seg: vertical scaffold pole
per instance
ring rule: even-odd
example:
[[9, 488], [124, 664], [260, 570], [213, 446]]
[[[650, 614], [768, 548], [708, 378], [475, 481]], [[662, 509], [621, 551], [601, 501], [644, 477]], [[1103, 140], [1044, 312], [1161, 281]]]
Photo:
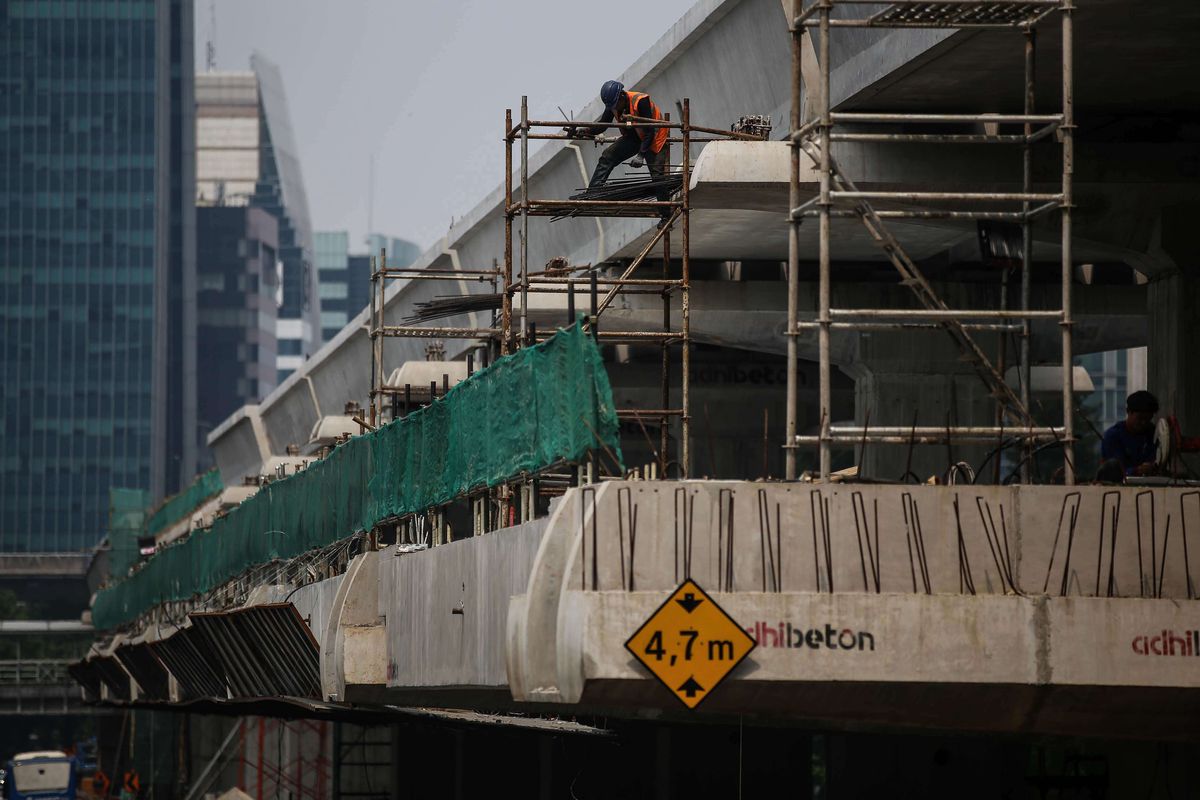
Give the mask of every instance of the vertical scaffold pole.
[[1062, 318], [1061, 323], [1064, 478], [1066, 485], [1075, 485], [1074, 451], [1073, 396], [1072, 284], [1073, 280], [1072, 239], [1074, 132], [1073, 87], [1073, 22], [1074, 0], [1064, 0], [1062, 10], [1062, 125], [1061, 130], [1062, 152], [1062, 204], [1061, 227], [1062, 281]]
[[[1024, 114], [1029, 115], [1035, 114], [1036, 66], [1036, 30], [1032, 25], [1025, 29], [1025, 77]], [[1019, 366], [1020, 400], [1025, 409], [1031, 409], [1030, 384], [1031, 373], [1030, 364], [1031, 326], [1029, 318], [1023, 318], [1019, 351]], [[1028, 312], [1031, 301], [1031, 277], [1033, 258], [1033, 242], [1032, 221], [1026, 216], [1022, 225], [1023, 240], [1022, 245], [1021, 311]], [[1026, 195], [1032, 192], [1032, 175], [1033, 145], [1027, 141], [1023, 146], [1023, 191]], [[1031, 450], [1027, 443], [1022, 452], [1021, 477], [1022, 483], [1029, 484], [1031, 472], [1030, 457]], [[1028, 123], [1023, 128], [1027, 138], [1033, 134], [1033, 125]], [[1022, 204], [1024, 213], [1028, 215], [1032, 207], [1030, 202], [1026, 201]]]
[[377, 382], [377, 363], [376, 342], [378, 338], [376, 312], [376, 293], [379, 277], [377, 273], [377, 262], [375, 256], [370, 256], [371, 281], [369, 315], [369, 332], [371, 355], [369, 406], [370, 423], [376, 425], [376, 406], [378, 394], [380, 387]]
[[[661, 374], [660, 379], [661, 409], [670, 409], [670, 342], [664, 341], [661, 348]], [[670, 416], [662, 416], [660, 420], [659, 452], [664, 459], [668, 453], [669, 439]], [[662, 293], [663, 309], [663, 331], [668, 333], [671, 329], [671, 295], [668, 289], [664, 288]], [[664, 254], [662, 268], [662, 276], [664, 280], [669, 278], [670, 260], [670, 231], [663, 235]]]
[[819, 237], [819, 302], [818, 317], [820, 442], [819, 447], [819, 468], [821, 481], [828, 481], [831, 468], [830, 434], [831, 422], [830, 286], [831, 274], [830, 254], [831, 222], [831, 152], [830, 77], [830, 0], [820, 0], [819, 21], [820, 25], [819, 64], [821, 79], [819, 103], [820, 158]]
[[[790, 163], [788, 215], [789, 225], [787, 283], [788, 288], [787, 313], [786, 419], [785, 436], [785, 479], [791, 481], [797, 479], [797, 466], [795, 437], [797, 433], [798, 405], [798, 349], [797, 334], [799, 287], [799, 226], [802, 218], [793, 217], [793, 211], [799, 204], [799, 181], [800, 149], [799, 142], [790, 138]], [[791, 76], [791, 118], [790, 133], [794, 135], [802, 126], [801, 91], [801, 38], [804, 28], [795, 24], [802, 5], [801, 0], [792, 0], [790, 7], [789, 29], [791, 36], [792, 71]]]
[[682, 233], [681, 276], [681, 319], [682, 341], [681, 376], [681, 467], [685, 478], [691, 476], [690, 423], [690, 368], [691, 364], [690, 339], [690, 242], [689, 226], [690, 210], [689, 190], [691, 166], [690, 161], [690, 98], [684, 97], [682, 105], [681, 133], [682, 145], [682, 207], [681, 211]]
[[527, 339], [528, 331], [528, 305], [527, 301], [528, 279], [528, 147], [529, 124], [527, 96], [522, 96], [521, 101], [521, 228], [520, 251], [521, 306], [520, 321], [520, 340], [523, 346]]
[[511, 288], [513, 273], [512, 244], [512, 223], [513, 219], [512, 206], [512, 109], [506, 109], [505, 116], [505, 242], [500, 353], [508, 354], [511, 334], [512, 300]]

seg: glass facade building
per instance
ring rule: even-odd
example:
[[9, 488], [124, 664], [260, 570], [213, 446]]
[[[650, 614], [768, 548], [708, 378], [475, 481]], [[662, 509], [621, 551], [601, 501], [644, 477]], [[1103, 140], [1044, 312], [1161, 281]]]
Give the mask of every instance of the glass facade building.
[[370, 303], [370, 256], [378, 256], [381, 248], [387, 247], [388, 264], [392, 266], [406, 266], [414, 262], [420, 254], [419, 248], [409, 241], [372, 233], [367, 238], [368, 254], [350, 254], [348, 232], [317, 232], [314, 237], [319, 283], [322, 342], [328, 342]]
[[320, 309], [313, 241], [305, 189], [281, 75], [277, 67], [256, 53], [249, 72], [209, 72], [196, 75], [197, 113], [197, 203], [203, 206], [252, 206], [269, 212], [278, 220], [278, 280], [276, 335], [278, 346], [275, 368], [277, 381], [281, 381], [320, 347]]
[[198, 386], [198, 469], [203, 472], [215, 464], [206, 443], [207, 434], [240, 407], [258, 402], [274, 388], [276, 379], [277, 249], [278, 224], [276, 218], [262, 209], [249, 206], [202, 206], [197, 209], [197, 241], [198, 371], [204, 378]]
[[193, 107], [193, 10], [191, 0], [0, 1], [0, 325], [0, 428], [5, 446], [0, 456], [0, 553], [83, 550], [94, 546], [106, 532], [110, 486], [148, 489], [156, 498], [174, 491], [195, 472], [195, 317]]

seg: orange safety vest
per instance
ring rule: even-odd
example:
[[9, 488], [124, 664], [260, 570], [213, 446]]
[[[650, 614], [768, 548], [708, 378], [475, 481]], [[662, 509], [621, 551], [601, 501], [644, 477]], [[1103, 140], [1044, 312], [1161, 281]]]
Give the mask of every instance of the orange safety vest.
[[[659, 108], [647, 94], [634, 91], [625, 91], [628, 100], [629, 114], [633, 116], [638, 116], [637, 107], [643, 97], [650, 101], [652, 112], [651, 117], [656, 120], [660, 120], [664, 118]], [[669, 128], [655, 128], [653, 135], [653, 140], [650, 150], [656, 154], [661, 151], [669, 136]], [[644, 138], [641, 128], [634, 128], [639, 138]]]

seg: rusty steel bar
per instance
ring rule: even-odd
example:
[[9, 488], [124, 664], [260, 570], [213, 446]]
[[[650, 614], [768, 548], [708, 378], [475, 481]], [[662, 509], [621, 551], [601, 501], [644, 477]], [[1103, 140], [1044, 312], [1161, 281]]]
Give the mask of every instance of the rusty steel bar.
[[870, 318], [937, 319], [1048, 319], [1061, 320], [1062, 312], [1058, 310], [1027, 310], [961, 309], [859, 309], [841, 308], [831, 310], [831, 316], [837, 318], [850, 318], [855, 317]]
[[504, 290], [502, 294], [501, 321], [502, 332], [500, 347], [501, 354], [507, 354], [509, 350], [509, 343], [511, 336], [511, 325], [512, 305], [511, 290], [513, 274], [512, 251], [512, 133], [512, 109], [505, 109], [505, 125], [507, 133], [505, 139], [505, 197]]
[[371, 279], [368, 329], [371, 348], [371, 361], [369, 397], [369, 417], [372, 425], [376, 424], [376, 393], [378, 388], [376, 366], [376, 349], [378, 338], [376, 332], [377, 323], [376, 316], [376, 284], [380, 277], [377, 272], [375, 256], [370, 256]]
[[664, 237], [675, 223], [682, 211], [677, 210], [665, 225], [657, 229], [654, 235], [633, 260], [627, 266], [622, 275], [601, 300], [596, 311], [597, 316], [603, 313], [616, 295], [624, 281], [638, 268], [658, 242]]
[[[941, 219], [988, 220], [1022, 222], [1034, 214], [1030, 215], [1023, 211], [972, 211], [950, 210], [875, 210], [874, 215], [881, 219]], [[841, 219], [860, 218], [862, 213], [856, 209], [835, 208], [830, 211], [831, 216]], [[820, 212], [803, 204], [793, 211], [793, 217], [817, 218]], [[1058, 202], [1039, 207], [1039, 213], [1057, 208]]]
[[[873, 332], [895, 330], [933, 330], [940, 331], [944, 330], [944, 324], [938, 323], [898, 322], [893, 323], [871, 322], [835, 322], [830, 324], [831, 330]], [[1021, 332], [1022, 326], [1018, 324], [965, 324], [961, 326], [965, 329], [972, 331], [997, 332]], [[796, 322], [793, 327], [793, 336], [799, 336], [801, 331], [821, 329], [821, 322]]]
[[989, 144], [1024, 144], [1028, 140], [1024, 134], [999, 134], [995, 135], [979, 134], [932, 134], [843, 133], [831, 135], [831, 140], [835, 142], [919, 143]]
[[639, 200], [630, 201], [610, 200], [582, 200], [560, 199], [549, 200], [535, 199], [533, 200], [525, 200], [513, 207], [515, 211], [524, 208], [532, 209], [552, 207], [567, 209], [584, 209], [606, 207], [626, 207], [633, 206], [639, 208], [653, 209], [656, 213], [661, 208], [679, 208], [682, 204], [678, 201], [661, 201]]
[[[971, 23], [944, 21], [912, 21], [908, 22], [866, 19], [837, 19], [830, 22], [830, 27], [847, 28], [868, 28], [901, 29], [911, 28], [922, 29], [995, 29], [1018, 28], [1023, 27], [1028, 22], [1021, 20]], [[818, 27], [818, 23], [811, 20], [807, 20], [802, 24], [806, 27]], [[885, 2], [888, 0], [875, 0], [875, 2]]]
[[1040, 6], [1052, 9], [1059, 8], [1064, 0], [836, 0], [836, 5], [884, 5], [897, 7], [910, 6], [963, 6], [967, 7], [982, 6], [1022, 6], [1029, 7]]
[[627, 416], [631, 417], [640, 416], [652, 417], [675, 416], [683, 416], [683, 409], [664, 408], [658, 409], [630, 409], [616, 409], [617, 416]]
[[[790, 28], [791, 62], [791, 133], [789, 137], [790, 161], [789, 186], [789, 207], [794, 208], [799, 204], [800, 188], [799, 176], [800, 162], [799, 135], [802, 129], [801, 88], [801, 52], [803, 31], [801, 14], [812, 10], [801, 12], [802, 0], [791, 0], [791, 15], [793, 22]], [[789, 221], [787, 289], [787, 309], [788, 331], [795, 331], [798, 321], [799, 291], [799, 226], [802, 221], [793, 216]], [[787, 340], [785, 440], [791, 441], [798, 431], [798, 373], [799, 345], [794, 335]], [[785, 479], [791, 481], [797, 479], [797, 463], [795, 451], [789, 448], [785, 450]]]
[[968, 114], [932, 114], [853, 112], [837, 112], [832, 115], [834, 123], [968, 123], [1022, 124], [1027, 123], [1041, 124], [1060, 123], [1064, 120], [1062, 115], [1052, 114], [1043, 115], [1029, 114], [1000, 114], [990, 113]]
[[[671, 368], [669, 343], [663, 342], [660, 348], [660, 389], [661, 405], [664, 409], [670, 407], [670, 386]], [[663, 317], [662, 330], [666, 332], [671, 330], [671, 297], [668, 290], [662, 290], [661, 295]], [[659, 454], [666, 454], [669, 443], [669, 417], [660, 416]], [[668, 280], [670, 271], [670, 234], [668, 230], [663, 238], [664, 248], [662, 266], [662, 280]]]
[[831, 375], [831, 318], [830, 314], [831, 296], [831, 222], [832, 186], [831, 135], [834, 122], [830, 106], [830, 42], [832, 5], [830, 0], [819, 0], [819, 23], [820, 29], [819, 58], [821, 88], [819, 100], [819, 136], [820, 148], [819, 171], [820, 189], [818, 319], [821, 326], [818, 333], [819, 367], [819, 400], [820, 428], [822, 440], [819, 444], [819, 476], [824, 482], [830, 478], [831, 454], [827, 438], [830, 430], [832, 412]]
[[1072, 228], [1074, 141], [1073, 60], [1073, 24], [1074, 0], [1062, 0], [1062, 84], [1063, 122], [1060, 128], [1062, 155], [1061, 259], [1062, 305], [1061, 337], [1062, 341], [1062, 378], [1064, 483], [1069, 486], [1075, 484], [1073, 404], [1073, 334], [1072, 295], [1073, 273]]
[[[1022, 269], [1020, 293], [1021, 310], [1028, 310], [1031, 302], [1031, 274], [1033, 259], [1033, 239], [1032, 222], [1035, 215], [1029, 201], [1022, 204], [1025, 217], [1022, 223]], [[1025, 31], [1024, 54], [1024, 113], [1031, 116], [1035, 111], [1036, 69], [1036, 28], [1030, 27]], [[1019, 391], [1022, 404], [1028, 409], [1031, 403], [1030, 388], [1031, 369], [1030, 363], [1031, 326], [1026, 320], [1022, 325], [1019, 343], [1018, 358]], [[1023, 173], [1022, 178], [1022, 192], [1029, 193], [1032, 189], [1033, 152], [1032, 147], [1033, 141], [1031, 137], [1022, 150]], [[1027, 484], [1031, 481], [1031, 468], [1028, 448], [1020, 465], [1021, 482]], [[1031, 124], [1026, 124], [1025, 131], [1027, 135], [1031, 132]]]
[[391, 326], [380, 326], [379, 334], [383, 336], [428, 338], [443, 336], [449, 338], [463, 338], [490, 337], [502, 333], [502, 328], [473, 328], [439, 327]]
[[[564, 285], [558, 285], [552, 286], [540, 285], [536, 283], [528, 287], [528, 292], [532, 293], [553, 294], [565, 294], [569, 297], [572, 293], [572, 289]], [[623, 295], [631, 294], [648, 295], [653, 295], [657, 296], [670, 293], [671, 289], [637, 288], [627, 288], [620, 288], [619, 293]]]
[[528, 314], [527, 291], [529, 216], [528, 169], [528, 140], [529, 126], [527, 96], [522, 95], [521, 104], [521, 217], [520, 264], [521, 286], [521, 305], [519, 338], [522, 343], [526, 341], [528, 334]]
[[388, 277], [407, 278], [425, 278], [442, 280], [457, 279], [464, 277], [476, 277], [491, 278], [500, 275], [499, 270], [463, 270], [441, 269], [393, 268], [389, 268], [381, 273]]
[[882, 191], [835, 191], [830, 194], [835, 199], [868, 200], [889, 200], [915, 202], [928, 201], [954, 201], [965, 202], [982, 201], [1017, 202], [1021, 201], [1062, 202], [1064, 195], [1049, 193], [1026, 193], [1022, 192], [1006, 193], [974, 192], [904, 192]]
[[[920, 434], [920, 427], [914, 435], [909, 428], [904, 434], [855, 433], [841, 432], [824, 440], [815, 435], [797, 435], [794, 440], [795, 445], [839, 444], [855, 447], [864, 442], [878, 444], [890, 444], [894, 445], [964, 443], [993, 444], [997, 441], [999, 429], [990, 433], [957, 433], [951, 428], [949, 434], [944, 427], [928, 434]], [[1009, 428], [1004, 430], [1004, 435], [1011, 439], [1050, 442], [1061, 438], [1056, 429], [1036, 429], [1031, 433], [1026, 430]]]
[[963, 435], [988, 436], [994, 438], [1001, 433], [1014, 436], [1025, 435], [1052, 436], [1061, 435], [1062, 429], [1049, 426], [1023, 427], [1003, 427], [991, 425], [981, 426], [951, 426], [939, 425], [935, 426], [887, 425], [874, 425], [869, 427], [850, 425], [839, 425], [828, 428], [831, 436], [849, 436], [860, 437], [863, 433], [884, 435], [905, 436], [914, 432], [918, 435], [944, 434], [948, 430]]
[[[682, 281], [677, 279], [661, 278], [618, 279], [612, 278], [598, 278], [596, 282], [598, 286], [609, 286], [614, 285], [639, 286], [677, 287], [682, 285]], [[591, 282], [589, 278], [574, 278], [551, 276], [543, 277], [531, 276], [529, 280], [531, 287], [538, 284], [554, 284], [587, 285]]]
[[588, 122], [584, 121], [570, 122], [563, 120], [528, 120], [527, 123], [530, 128], [567, 128], [571, 127], [590, 128], [602, 127], [607, 128], [627, 129], [635, 126], [623, 120], [629, 120], [637, 123], [637, 127], [680, 128], [680, 124], [659, 120], [655, 120], [628, 115], [624, 115], [622, 122], [613, 121], [609, 122]]
[[682, 233], [681, 278], [683, 282], [681, 290], [681, 327], [682, 331], [681, 386], [681, 465], [684, 478], [690, 477], [692, 473], [691, 464], [690, 432], [691, 427], [690, 412], [690, 372], [691, 368], [690, 327], [690, 208], [689, 188], [691, 175], [690, 138], [691, 133], [690, 108], [690, 99], [684, 96], [682, 104], [681, 134], [683, 139], [681, 160], [682, 166]]

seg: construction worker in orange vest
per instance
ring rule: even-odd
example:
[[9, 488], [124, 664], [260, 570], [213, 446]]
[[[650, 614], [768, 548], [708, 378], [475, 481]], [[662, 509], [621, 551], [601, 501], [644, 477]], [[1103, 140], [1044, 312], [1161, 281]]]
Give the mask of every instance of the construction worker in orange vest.
[[[589, 182], [589, 188], [604, 185], [615, 166], [629, 159], [629, 167], [637, 169], [645, 165], [654, 179], [665, 177], [669, 168], [670, 148], [668, 143], [669, 129], [661, 127], [635, 126], [621, 129], [621, 136], [604, 150]], [[627, 90], [620, 81], [610, 80], [603, 84], [600, 94], [605, 110], [597, 123], [622, 122], [624, 117], [630, 116], [648, 119], [663, 120], [663, 114], [648, 94]], [[601, 126], [565, 126], [568, 135], [592, 138], [608, 129]], [[657, 200], [664, 201], [670, 200], [670, 191], [663, 190], [657, 193]], [[663, 208], [661, 215], [664, 220], [670, 216], [669, 210]]]

